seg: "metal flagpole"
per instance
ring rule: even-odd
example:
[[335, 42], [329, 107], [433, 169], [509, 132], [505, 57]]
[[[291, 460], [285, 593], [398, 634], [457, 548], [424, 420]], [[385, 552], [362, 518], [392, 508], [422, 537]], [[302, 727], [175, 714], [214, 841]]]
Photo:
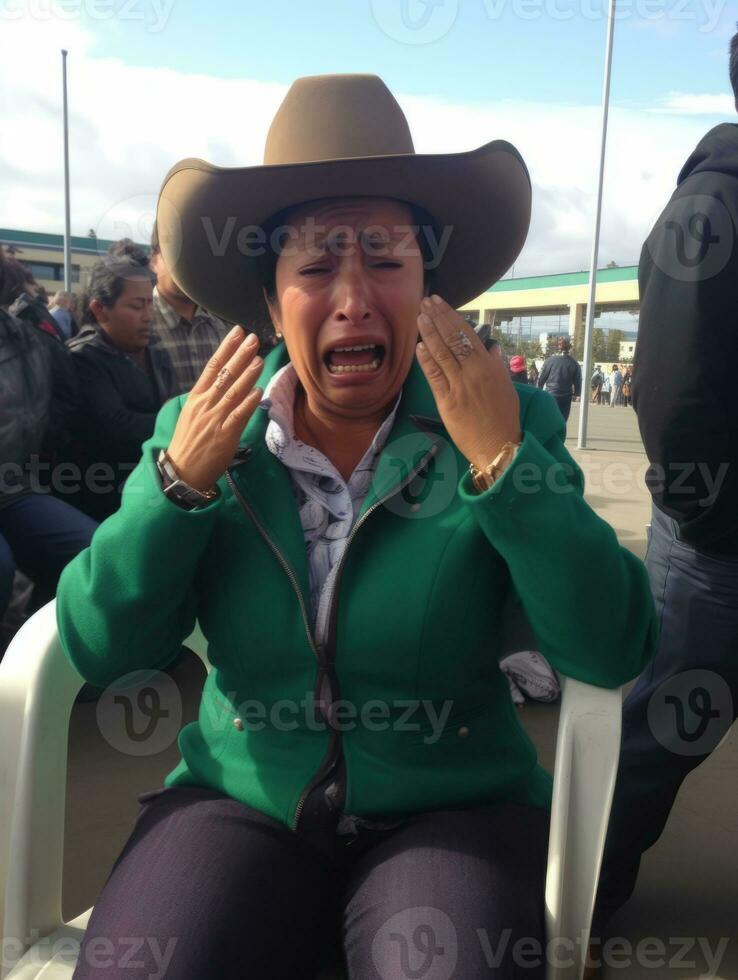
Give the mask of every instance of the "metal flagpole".
[[69, 166], [68, 124], [67, 79], [66, 61], [68, 52], [63, 49], [62, 54], [63, 82], [63, 118], [64, 140], [64, 171], [65, 205], [64, 259], [64, 291], [71, 292], [71, 259], [70, 236], [70, 199]]
[[602, 101], [602, 123], [599, 173], [594, 230], [590, 268], [589, 294], [587, 307], [583, 359], [583, 372], [577, 448], [586, 449], [587, 427], [590, 389], [589, 385], [592, 367], [592, 341], [597, 278], [597, 272], [605, 162], [610, 88], [616, 5], [617, 0], [609, 0], [609, 8], [605, 66]]

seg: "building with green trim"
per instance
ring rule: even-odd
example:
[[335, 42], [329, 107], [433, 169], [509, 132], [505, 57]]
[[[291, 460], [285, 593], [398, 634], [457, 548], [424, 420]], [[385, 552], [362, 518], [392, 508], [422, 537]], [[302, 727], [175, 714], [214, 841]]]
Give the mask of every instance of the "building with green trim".
[[[581, 271], [552, 275], [503, 279], [461, 309], [476, 323], [490, 323], [509, 351], [520, 350], [532, 357], [537, 346], [544, 354], [553, 339], [563, 335], [571, 335], [576, 353], [581, 356], [584, 320], [588, 296], [589, 272]], [[598, 270], [594, 327], [595, 359], [630, 360], [637, 331], [639, 308], [637, 266]], [[50, 294], [63, 288], [63, 235], [0, 229], [0, 243], [13, 250], [16, 257], [30, 268], [36, 279]], [[91, 268], [113, 242], [92, 237], [71, 236], [72, 291], [77, 294], [85, 293]]]

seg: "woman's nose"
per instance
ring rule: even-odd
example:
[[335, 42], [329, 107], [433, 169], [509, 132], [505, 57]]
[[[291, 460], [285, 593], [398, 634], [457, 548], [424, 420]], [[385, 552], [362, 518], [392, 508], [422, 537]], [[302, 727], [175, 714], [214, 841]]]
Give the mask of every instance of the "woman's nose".
[[337, 281], [337, 304], [336, 313], [340, 319], [346, 319], [353, 323], [364, 321], [371, 316], [368, 284], [362, 269], [351, 269], [342, 274]]

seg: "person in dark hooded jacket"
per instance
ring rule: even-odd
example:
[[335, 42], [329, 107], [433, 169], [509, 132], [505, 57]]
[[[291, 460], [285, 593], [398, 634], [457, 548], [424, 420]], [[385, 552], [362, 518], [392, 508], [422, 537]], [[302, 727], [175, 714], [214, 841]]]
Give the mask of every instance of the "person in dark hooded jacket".
[[[646, 562], [661, 623], [661, 638], [655, 659], [624, 702], [620, 764], [593, 923], [593, 936], [600, 935], [611, 916], [632, 894], [642, 854], [659, 839], [683, 779], [710, 755], [730, 729], [738, 706], [738, 428], [733, 376], [738, 359], [738, 124], [725, 123], [709, 131], [683, 166], [675, 191], [643, 247], [639, 269], [641, 308], [631, 395], [650, 466], [647, 480], [653, 500], [651, 531]], [[738, 110], [738, 33], [731, 42], [730, 76]]]
[[[66, 564], [90, 543], [96, 523], [61, 500], [55, 498], [40, 484], [42, 451], [54, 422], [59, 423], [59, 403], [55, 386], [56, 352], [63, 358], [67, 353], [59, 340], [37, 328], [35, 317], [40, 314], [26, 290], [32, 283], [30, 272], [0, 248], [0, 620], [11, 599], [16, 571], [20, 569], [35, 584], [26, 611], [29, 615], [53, 598], [59, 577]], [[10, 305], [28, 315], [20, 318], [9, 313]], [[4, 632], [0, 631], [0, 656], [5, 642]], [[16, 306], [20, 298], [27, 295], [27, 300]]]
[[158, 344], [152, 342], [152, 297], [155, 278], [149, 268], [146, 253], [132, 242], [124, 240], [113, 247], [92, 270], [84, 322], [80, 332], [66, 344], [72, 353], [81, 392], [81, 409], [75, 428], [77, 435], [75, 459], [82, 471], [79, 507], [98, 520], [103, 520], [118, 509], [123, 482], [141, 457], [141, 444], [152, 435], [157, 412], [167, 398], [168, 385], [171, 381], [171, 367], [168, 356]]

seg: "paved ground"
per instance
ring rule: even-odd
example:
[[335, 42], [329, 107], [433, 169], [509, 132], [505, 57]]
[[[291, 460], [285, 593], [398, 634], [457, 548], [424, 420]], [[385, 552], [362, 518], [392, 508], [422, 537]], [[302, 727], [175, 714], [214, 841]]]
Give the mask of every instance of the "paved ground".
[[[738, 932], [735, 910], [738, 905], [738, 807], [735, 784], [738, 737], [734, 729], [726, 743], [685, 784], [662, 840], [647, 854], [635, 896], [613, 923], [614, 935], [624, 938], [619, 957], [624, 966], [607, 970], [604, 977], [626, 980], [711, 977], [726, 980], [738, 979]], [[139, 758], [116, 753], [99, 734], [95, 718], [96, 704], [77, 704], [71, 725], [64, 914], [70, 917], [93, 903], [131, 828], [138, 807], [134, 794], [157, 787], [178, 758], [174, 747], [155, 756]], [[575, 450], [579, 406], [575, 406], [569, 424], [568, 445], [587, 476], [587, 497], [592, 506], [614, 526], [622, 543], [641, 557], [645, 554], [645, 526], [649, 518], [649, 499], [642, 482], [645, 462], [632, 410], [594, 406], [590, 412], [590, 436], [588, 450]], [[538, 747], [544, 765], [552, 766], [557, 718], [556, 706], [530, 705], [521, 714]], [[201, 664], [193, 658], [184, 660], [173, 673], [182, 692], [185, 721], [195, 716], [202, 675]], [[723, 949], [719, 969], [707, 970], [705, 951]], [[650, 936], [656, 943], [644, 947], [641, 942]], [[660, 954], [658, 940], [665, 945]]]

